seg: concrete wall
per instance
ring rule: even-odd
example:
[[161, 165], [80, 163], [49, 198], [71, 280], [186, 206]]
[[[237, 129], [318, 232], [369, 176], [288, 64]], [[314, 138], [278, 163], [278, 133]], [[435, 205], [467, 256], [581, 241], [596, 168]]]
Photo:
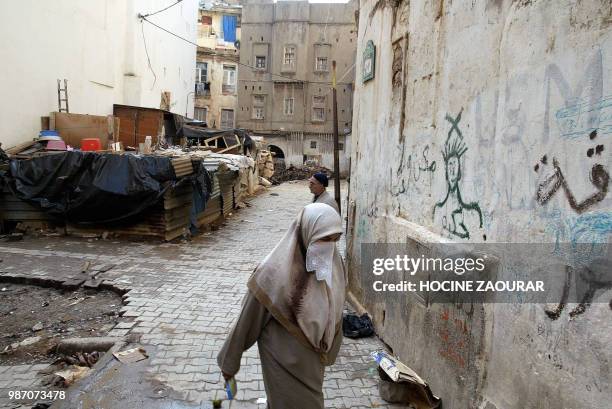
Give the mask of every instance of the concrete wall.
[[[59, 0], [43, 1], [26, 0], [0, 2], [0, 30], [3, 40], [1, 73], [3, 97], [0, 107], [0, 140], [6, 148], [36, 137], [40, 129], [40, 117], [58, 109], [56, 79], [68, 79], [69, 112], [102, 115], [111, 114], [113, 103], [159, 108], [163, 90], [171, 92], [171, 111], [181, 114], [185, 113], [188, 92], [194, 90], [194, 74], [196, 47], [174, 37], [146, 23], [142, 26], [136, 15], [157, 11], [168, 5], [166, 0], [106, 0], [91, 2], [72, 0]], [[197, 0], [186, 0], [162, 13], [150, 17], [151, 21], [192, 41], [196, 41]], [[144, 48], [143, 29], [152, 69], [149, 68]]]
[[[355, 216], [350, 220], [349, 261], [351, 269], [351, 289], [373, 314], [380, 335], [406, 363], [427, 379], [448, 409], [607, 408], [612, 400], [610, 365], [612, 359], [610, 289], [599, 292], [583, 314], [569, 320], [567, 308], [557, 320], [549, 319], [542, 304], [443, 305], [426, 306], [408, 299], [393, 302], [367, 288], [365, 277], [356, 275], [360, 255], [359, 242], [397, 242], [409, 244], [450, 241], [495, 242], [568, 242], [575, 239], [608, 240], [612, 231], [612, 196], [607, 192], [611, 160], [610, 134], [612, 123], [612, 17], [609, 1], [498, 0], [452, 1], [436, 0], [360, 1], [355, 100], [353, 126], [351, 192]], [[554, 172], [555, 161], [566, 179], [568, 191], [555, 193], [549, 200], [536, 201], [537, 186]], [[377, 46], [375, 79], [362, 83], [361, 55], [369, 39]], [[461, 209], [465, 228], [452, 222], [451, 212]], [[455, 185], [452, 167], [460, 168], [461, 176]], [[457, 155], [444, 155], [454, 144]], [[593, 177], [595, 165], [605, 169]], [[577, 237], [587, 231], [590, 237]]]

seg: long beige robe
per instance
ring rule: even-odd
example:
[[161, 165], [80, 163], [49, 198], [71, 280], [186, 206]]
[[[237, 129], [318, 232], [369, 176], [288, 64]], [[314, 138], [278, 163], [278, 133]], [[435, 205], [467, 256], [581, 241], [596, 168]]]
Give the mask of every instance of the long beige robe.
[[314, 201], [314, 203], [323, 203], [328, 205], [332, 207], [339, 213], [339, 208], [336, 201], [335, 200], [327, 191], [325, 191], [319, 195]]
[[[342, 340], [341, 327], [337, 331], [331, 348], [324, 356], [305, 346], [286, 330], [249, 291], [245, 297], [239, 318], [229, 335], [217, 358], [218, 364], [223, 372], [233, 376], [239, 371], [242, 354], [257, 341], [269, 409], [324, 409], [322, 388], [324, 375], [324, 360], [328, 366], [335, 362]], [[237, 388], [240, 389], [240, 381]]]

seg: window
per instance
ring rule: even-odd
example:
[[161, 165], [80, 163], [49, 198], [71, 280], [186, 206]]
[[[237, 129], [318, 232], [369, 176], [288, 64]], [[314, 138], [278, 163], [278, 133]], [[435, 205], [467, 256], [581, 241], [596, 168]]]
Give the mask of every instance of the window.
[[221, 128], [233, 128], [234, 126], [234, 111], [231, 109], [222, 109], [221, 112]]
[[288, 97], [284, 99], [284, 114], [287, 115], [293, 115], [294, 113], [294, 101], [295, 101], [293, 97]]
[[254, 119], [264, 119], [264, 108], [262, 107], [254, 107], [253, 109], [253, 113]]
[[266, 67], [266, 57], [264, 56], [256, 56], [256, 68], [259, 69], [265, 69]]
[[295, 64], [295, 50], [296, 50], [295, 46], [285, 46], [284, 49], [284, 57], [283, 64], [289, 66], [291, 66]]
[[328, 71], [328, 58], [326, 57], [317, 57], [316, 59], [316, 63], [315, 70], [318, 71]]
[[236, 35], [236, 29], [238, 21], [237, 16], [233, 15], [223, 15], [222, 20], [223, 38], [225, 42], [233, 43], [237, 40]]
[[313, 101], [312, 108], [313, 106], [312, 117], [312, 122], [324, 122], [325, 120], [326, 96], [313, 96]]
[[260, 120], [265, 118], [265, 96], [263, 95], [253, 95], [253, 99], [252, 118], [255, 119], [260, 119]]
[[315, 140], [311, 141], [310, 142], [310, 148], [312, 149], [316, 149], [317, 147], [317, 141], [313, 141]]
[[236, 66], [223, 65], [223, 76], [222, 93], [227, 94], [234, 94], [236, 91]]
[[204, 83], [208, 82], [208, 75], [207, 71], [208, 67], [208, 63], [206, 62], [197, 62], [196, 67], [196, 80], [195, 78], [196, 83]]
[[196, 96], [200, 96], [209, 97], [210, 95], [210, 83], [200, 83], [196, 82], [195, 85], [195, 92]]
[[194, 111], [194, 119], [201, 121], [207, 122], [207, 116], [208, 108], [204, 107], [205, 108], [197, 107], [196, 107]]

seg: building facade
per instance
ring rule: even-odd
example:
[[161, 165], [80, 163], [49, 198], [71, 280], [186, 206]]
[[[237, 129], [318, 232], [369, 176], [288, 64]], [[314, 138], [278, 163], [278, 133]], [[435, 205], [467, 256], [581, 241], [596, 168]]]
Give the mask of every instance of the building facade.
[[[379, 335], [401, 359], [422, 376], [449, 409], [606, 408], [612, 398], [610, 310], [610, 279], [599, 292], [568, 301], [560, 287], [550, 294], [550, 303], [523, 303], [520, 294], [507, 303], [434, 303], [406, 293], [376, 292], [370, 266], [363, 265], [362, 243], [401, 243], [415, 258], [425, 254], [432, 245], [462, 242], [483, 250], [486, 243], [502, 243], [509, 251], [515, 243], [528, 243], [532, 249], [545, 242], [566, 250], [564, 264], [559, 265], [556, 281], [566, 284], [571, 298], [581, 280], [568, 282], [573, 260], [592, 255], [575, 253], [573, 246], [563, 247], [565, 243], [610, 243], [612, 228], [612, 195], [609, 190], [612, 155], [606, 153], [612, 122], [612, 40], [610, 4], [607, 0], [569, 1], [441, 1], [419, 0], [387, 2], [360, 0], [353, 133], [347, 249], [351, 291], [371, 313]], [[498, 280], [543, 279], [511, 265], [499, 272]], [[406, 279], [392, 272], [386, 283]]]
[[[352, 104], [355, 52], [356, 46], [355, 1], [344, 4], [311, 4], [305, 1], [261, 1], [244, 4], [242, 19], [242, 42], [240, 54], [238, 89], [237, 124], [241, 127], [251, 129], [257, 134], [264, 135], [278, 155], [283, 155], [287, 164], [301, 165], [306, 159], [329, 164], [334, 151], [329, 148], [333, 130], [332, 113], [332, 60], [337, 62], [337, 90], [339, 133], [344, 155], [345, 134], [350, 133], [352, 118]], [[347, 167], [347, 161], [343, 159], [343, 168]]]
[[[163, 31], [147, 22], [141, 22], [138, 16], [156, 12], [168, 6], [167, 0], [103, 0], [92, 2], [35, 1], [27, 0], [17, 2], [0, 2], [0, 15], [4, 17], [0, 31], [7, 40], [2, 52], [4, 60], [11, 62], [0, 66], [4, 98], [0, 103], [3, 119], [0, 123], [0, 138], [5, 148], [30, 140], [38, 135], [41, 127], [40, 118], [58, 109], [57, 79], [67, 79], [70, 112], [97, 115], [113, 114], [113, 103], [155, 108], [166, 107], [177, 114], [186, 114], [188, 95], [195, 88], [193, 75], [196, 47]], [[185, 0], [162, 12], [146, 17], [152, 22], [195, 43], [197, 36], [197, 0]]]
[[238, 2], [201, 2], [198, 21], [198, 46], [196, 68], [196, 80], [194, 118], [199, 120], [206, 121], [211, 128], [231, 128], [235, 126], [235, 117], [237, 102], [237, 84], [239, 55], [241, 32], [241, 19], [242, 9]]

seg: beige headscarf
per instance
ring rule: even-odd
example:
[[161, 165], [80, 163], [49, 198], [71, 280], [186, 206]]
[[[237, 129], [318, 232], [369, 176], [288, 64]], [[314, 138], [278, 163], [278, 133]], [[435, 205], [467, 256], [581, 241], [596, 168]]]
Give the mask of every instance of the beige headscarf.
[[335, 334], [341, 323], [346, 291], [346, 277], [343, 263], [336, 247], [333, 253], [332, 282], [331, 290], [325, 280], [318, 281], [315, 273], [306, 271], [305, 259], [308, 246], [320, 239], [333, 234], [342, 233], [341, 219], [337, 212], [327, 204], [314, 203], [305, 206], [284, 236], [277, 245], [259, 265], [249, 279], [248, 288], [273, 316], [281, 324], [302, 343], [320, 353], [325, 354], [330, 350]]

